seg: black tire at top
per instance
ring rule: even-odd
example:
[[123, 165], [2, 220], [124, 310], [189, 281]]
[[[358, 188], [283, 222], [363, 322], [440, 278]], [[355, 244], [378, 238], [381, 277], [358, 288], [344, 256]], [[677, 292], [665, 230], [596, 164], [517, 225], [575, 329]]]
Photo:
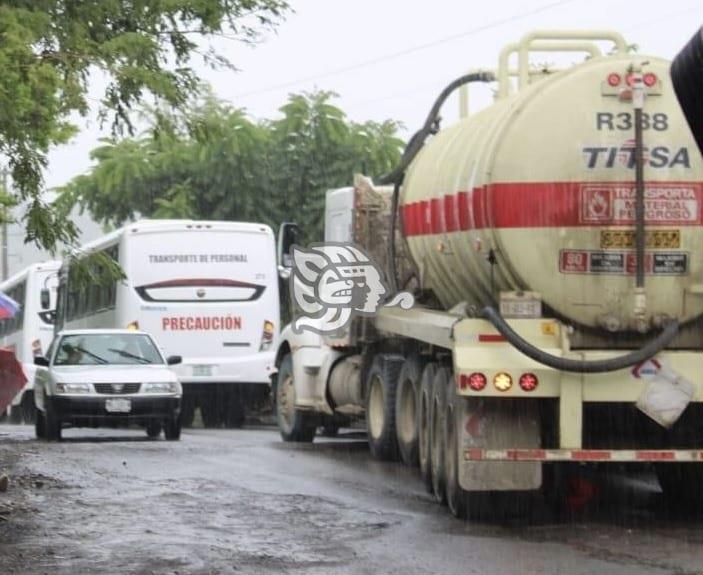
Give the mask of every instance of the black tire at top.
[[423, 368], [420, 384], [420, 394], [418, 410], [418, 457], [421, 477], [428, 493], [433, 493], [432, 481], [431, 458], [431, 442], [430, 431], [432, 424], [431, 416], [432, 414], [432, 392], [433, 384], [437, 369], [437, 365], [433, 363], [429, 363]]
[[401, 356], [380, 354], [375, 357], [367, 374], [366, 385], [366, 416], [368, 443], [372, 456], [381, 460], [396, 460], [398, 455], [398, 448], [396, 434], [396, 395], [397, 383], [403, 360]]
[[444, 424], [446, 416], [447, 394], [447, 388], [451, 373], [449, 368], [442, 366], [437, 369], [433, 383], [432, 393], [430, 437], [431, 448], [430, 453], [433, 492], [437, 503], [446, 503], [446, 483], [444, 459], [445, 455], [444, 440]]
[[279, 367], [276, 384], [276, 419], [282, 439], [287, 442], [312, 442], [316, 433], [317, 419], [315, 415], [294, 409], [295, 401], [295, 389], [293, 377], [293, 366], [291, 354], [287, 354], [283, 359]]
[[680, 104], [700, 150], [703, 154], [703, 100], [700, 95], [703, 90], [703, 29], [701, 27], [673, 60], [671, 67], [671, 75], [674, 88]]
[[419, 439], [419, 418], [418, 414], [419, 408], [422, 366], [418, 356], [405, 357], [399, 374], [396, 393], [396, 430], [398, 449], [401, 461], [409, 466], [416, 466], [420, 463], [418, 459]]

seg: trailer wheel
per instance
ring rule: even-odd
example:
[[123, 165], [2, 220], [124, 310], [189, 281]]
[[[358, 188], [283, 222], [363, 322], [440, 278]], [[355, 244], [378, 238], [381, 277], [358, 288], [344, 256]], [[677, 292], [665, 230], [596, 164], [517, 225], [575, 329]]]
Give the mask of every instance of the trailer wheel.
[[432, 403], [432, 388], [437, 369], [436, 363], [429, 363], [423, 368], [420, 386], [419, 408], [418, 417], [419, 420], [418, 425], [419, 438], [418, 451], [420, 471], [423, 482], [428, 493], [433, 493], [432, 482], [431, 457], [431, 434], [430, 432], [432, 423], [431, 419], [432, 411], [431, 407]]
[[366, 416], [368, 443], [372, 456], [381, 460], [396, 460], [398, 455], [398, 449], [396, 437], [396, 394], [398, 378], [402, 364], [402, 356], [376, 355], [367, 375], [366, 394]]
[[661, 464], [656, 466], [656, 473], [664, 496], [669, 504], [680, 509], [689, 509], [700, 510], [703, 504], [700, 499], [700, 490], [703, 483], [703, 471], [698, 464], [693, 463], [685, 464]]
[[434, 377], [432, 392], [430, 436], [431, 442], [430, 455], [433, 493], [437, 502], [442, 504], [446, 502], [446, 488], [445, 465], [444, 427], [447, 408], [447, 387], [451, 377], [450, 370], [446, 367], [439, 367]]
[[279, 429], [282, 439], [287, 442], [312, 442], [316, 432], [316, 415], [295, 409], [295, 391], [292, 358], [288, 353], [283, 359], [279, 367], [276, 386], [276, 416]]
[[450, 376], [447, 381], [446, 394], [446, 405], [443, 432], [443, 440], [445, 449], [444, 460], [444, 468], [446, 496], [447, 504], [450, 511], [455, 517], [462, 519], [466, 517], [466, 494], [459, 482], [459, 467], [460, 463], [458, 441], [459, 434], [458, 430], [461, 398], [456, 391], [456, 384], [454, 378]]
[[398, 379], [396, 395], [396, 432], [399, 455], [404, 464], [411, 466], [418, 466], [419, 425], [418, 411], [420, 398], [420, 390], [422, 370], [418, 359], [414, 357], [409, 357], [403, 362]]

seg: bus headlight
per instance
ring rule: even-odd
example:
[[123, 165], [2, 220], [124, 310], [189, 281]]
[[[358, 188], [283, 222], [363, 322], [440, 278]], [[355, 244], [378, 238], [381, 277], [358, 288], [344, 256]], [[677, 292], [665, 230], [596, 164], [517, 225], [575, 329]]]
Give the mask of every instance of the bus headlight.
[[143, 384], [142, 391], [145, 393], [177, 393], [177, 384], [174, 382], [149, 382]]
[[92, 384], [86, 383], [56, 383], [56, 393], [76, 394], [93, 393], [93, 388]]
[[261, 343], [259, 351], [265, 351], [271, 348], [273, 341], [275, 329], [273, 322], [266, 320], [264, 323]]

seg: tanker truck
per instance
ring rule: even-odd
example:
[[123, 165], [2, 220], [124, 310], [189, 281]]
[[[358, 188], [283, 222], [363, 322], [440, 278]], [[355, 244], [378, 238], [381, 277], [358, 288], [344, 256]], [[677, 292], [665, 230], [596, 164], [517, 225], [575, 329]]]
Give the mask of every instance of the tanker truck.
[[[413, 292], [413, 307], [381, 307], [375, 315], [357, 315], [343, 334], [284, 328], [276, 360], [274, 383], [278, 424], [284, 441], [312, 442], [318, 426], [365, 415], [370, 451], [376, 457], [418, 466], [427, 489], [457, 517], [499, 502], [505, 497], [538, 492], [562, 463], [653, 464], [666, 496], [696, 498], [703, 475], [703, 162], [672, 89], [667, 60], [632, 53], [621, 35], [609, 31], [533, 32], [501, 50], [496, 70], [473, 70], [444, 89], [422, 128], [409, 142], [399, 168], [378, 182], [356, 175], [353, 186], [327, 192], [325, 241], [359, 246], [385, 271], [389, 289]], [[586, 53], [586, 59], [562, 69], [532, 66], [532, 55], [545, 52]], [[490, 83], [495, 89], [495, 103], [475, 114], [468, 114], [468, 87], [475, 82]], [[454, 91], [460, 91], [461, 119], [440, 130], [439, 109]], [[291, 274], [290, 244], [294, 242], [295, 226], [283, 225], [279, 239], [280, 270]]]

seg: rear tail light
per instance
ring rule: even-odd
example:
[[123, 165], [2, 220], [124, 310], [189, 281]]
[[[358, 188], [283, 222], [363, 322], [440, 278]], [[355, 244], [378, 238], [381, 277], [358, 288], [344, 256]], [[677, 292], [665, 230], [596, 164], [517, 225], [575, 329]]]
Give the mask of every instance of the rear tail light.
[[530, 373], [522, 374], [519, 380], [519, 384], [522, 389], [527, 392], [532, 391], [538, 387], [539, 381], [536, 375]]
[[499, 372], [494, 376], [493, 380], [493, 384], [495, 388], [499, 391], [503, 392], [507, 391], [511, 388], [513, 383], [512, 378], [508, 373], [503, 372]]
[[264, 351], [268, 350], [271, 346], [273, 342], [275, 329], [273, 322], [266, 320], [264, 323], [261, 342], [260, 351]]
[[486, 387], [487, 383], [487, 379], [485, 375], [481, 373], [475, 372], [469, 375], [463, 374], [460, 375], [459, 382], [460, 388], [463, 390], [468, 388], [474, 391], [481, 391]]
[[653, 87], [658, 81], [656, 74], [649, 72], [651, 73], [648, 73], [644, 74], [643, 79], [644, 84], [648, 87]]
[[610, 86], [615, 87], [619, 86], [622, 80], [620, 75], [616, 73], [610, 73], [607, 78], [607, 82]]

